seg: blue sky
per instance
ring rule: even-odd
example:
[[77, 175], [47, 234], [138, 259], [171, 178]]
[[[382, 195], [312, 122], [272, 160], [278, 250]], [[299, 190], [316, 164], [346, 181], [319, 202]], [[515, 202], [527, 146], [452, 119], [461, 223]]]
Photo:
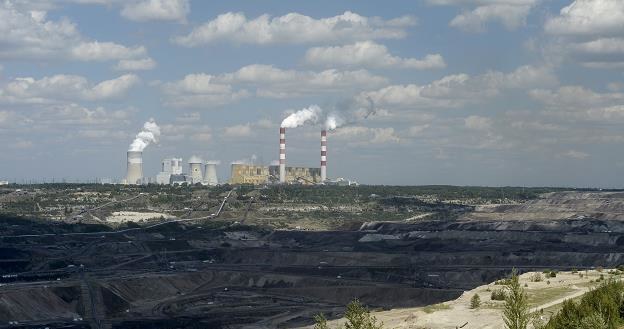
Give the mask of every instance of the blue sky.
[[324, 118], [333, 113], [348, 119], [344, 125], [329, 133], [328, 175], [377, 184], [538, 185], [620, 187], [624, 184], [623, 132], [624, 114], [624, 2], [619, 0], [554, 0], [292, 1], [95, 0], [19, 1], [0, 0], [0, 175], [0, 180], [122, 178], [125, 172], [125, 151], [145, 122], [153, 117], [161, 129], [160, 140], [144, 150], [145, 175], [156, 175], [161, 158], [176, 156], [186, 159], [195, 154], [207, 160], [220, 160], [219, 175], [227, 180], [230, 162], [255, 158], [266, 165], [278, 157], [278, 129], [282, 120], [293, 112], [318, 104], [323, 110], [317, 121], [289, 130], [287, 162], [292, 165], [319, 166], [319, 134]]

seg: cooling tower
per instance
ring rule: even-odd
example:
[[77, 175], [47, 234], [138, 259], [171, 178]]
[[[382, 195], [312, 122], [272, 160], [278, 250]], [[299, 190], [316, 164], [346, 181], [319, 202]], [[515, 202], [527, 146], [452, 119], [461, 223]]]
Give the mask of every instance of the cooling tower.
[[141, 184], [143, 176], [142, 169], [142, 152], [138, 151], [127, 151], [127, 173], [126, 180], [128, 184]]
[[207, 161], [205, 164], [204, 180], [204, 184], [212, 186], [214, 186], [218, 185], [218, 180], [216, 171], [216, 167], [218, 162], [214, 161]]
[[286, 153], [285, 134], [286, 128], [282, 127], [280, 127], [280, 143], [279, 150], [280, 150], [279, 157], [279, 172], [280, 178], [279, 176], [280, 183], [285, 183], [286, 181]]
[[202, 174], [202, 162], [203, 162], [200, 158], [196, 156], [192, 156], [189, 160], [189, 167], [192, 184], [201, 183], [203, 179]]
[[325, 182], [327, 178], [327, 171], [326, 173], [327, 167], [327, 131], [322, 129], [321, 134], [321, 168], [320, 166], [321, 174], [321, 183]]

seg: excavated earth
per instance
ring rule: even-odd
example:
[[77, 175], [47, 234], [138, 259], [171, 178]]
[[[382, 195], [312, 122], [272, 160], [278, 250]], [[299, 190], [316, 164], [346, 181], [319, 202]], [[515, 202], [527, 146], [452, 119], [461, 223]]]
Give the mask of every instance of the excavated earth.
[[208, 227], [207, 223], [173, 224], [143, 231], [139, 230], [118, 234], [70, 236], [57, 235], [1, 238], [0, 253], [0, 327], [45, 328], [290, 328], [310, 324], [312, 316], [321, 311], [333, 317], [338, 316], [346, 303], [356, 297], [374, 308], [384, 309], [427, 305], [457, 298], [464, 291], [503, 277], [514, 267], [524, 271], [530, 270], [611, 267], [624, 263], [624, 193], [598, 193], [560, 192], [545, 195], [540, 199], [518, 205], [482, 206], [459, 219], [442, 221], [376, 222], [364, 224], [358, 231], [271, 231], [237, 225], [221, 228]]

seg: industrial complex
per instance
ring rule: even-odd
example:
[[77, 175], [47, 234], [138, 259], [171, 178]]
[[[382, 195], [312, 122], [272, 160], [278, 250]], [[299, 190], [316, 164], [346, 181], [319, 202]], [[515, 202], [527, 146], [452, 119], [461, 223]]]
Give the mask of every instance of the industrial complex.
[[[321, 139], [320, 148], [320, 167], [287, 167], [286, 162], [286, 128], [281, 127], [279, 133], [279, 165], [263, 165], [244, 163], [232, 163], [230, 179], [226, 182], [233, 184], [252, 184], [256, 185], [267, 184], [301, 184], [305, 185], [316, 184], [332, 184], [349, 185], [353, 183], [342, 179], [333, 182], [327, 179], [327, 130], [322, 130], [320, 135]], [[205, 161], [193, 154], [188, 161], [188, 173], [183, 173], [183, 159], [173, 157], [162, 160], [161, 171], [156, 176], [155, 183], [163, 185], [199, 184], [213, 186], [219, 184], [216, 167], [220, 162], [215, 160]], [[142, 165], [142, 151], [127, 151], [127, 173], [124, 183], [133, 185], [150, 183], [155, 181], [144, 176]]]

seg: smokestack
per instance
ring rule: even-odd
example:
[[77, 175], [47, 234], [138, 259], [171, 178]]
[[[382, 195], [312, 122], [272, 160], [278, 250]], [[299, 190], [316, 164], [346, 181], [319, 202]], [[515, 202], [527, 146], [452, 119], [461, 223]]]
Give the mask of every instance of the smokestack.
[[321, 168], [320, 166], [321, 172], [321, 181], [322, 183], [326, 181], [327, 177], [327, 171], [326, 173], [327, 165], [327, 131], [322, 129], [321, 134]]
[[203, 178], [202, 175], [202, 162], [203, 162], [200, 158], [196, 156], [192, 156], [189, 160], [189, 167], [192, 184], [201, 183]]
[[127, 173], [126, 180], [128, 184], [141, 184], [143, 176], [142, 169], [142, 151], [127, 151]]
[[218, 161], [207, 161], [205, 164], [204, 180], [204, 184], [211, 186], [215, 186], [218, 185], [218, 181], [217, 177], [216, 168]]
[[279, 160], [279, 175], [280, 183], [285, 183], [286, 181], [286, 153], [285, 134], [286, 128], [284, 127], [280, 127], [280, 144], [279, 149], [280, 147]]

